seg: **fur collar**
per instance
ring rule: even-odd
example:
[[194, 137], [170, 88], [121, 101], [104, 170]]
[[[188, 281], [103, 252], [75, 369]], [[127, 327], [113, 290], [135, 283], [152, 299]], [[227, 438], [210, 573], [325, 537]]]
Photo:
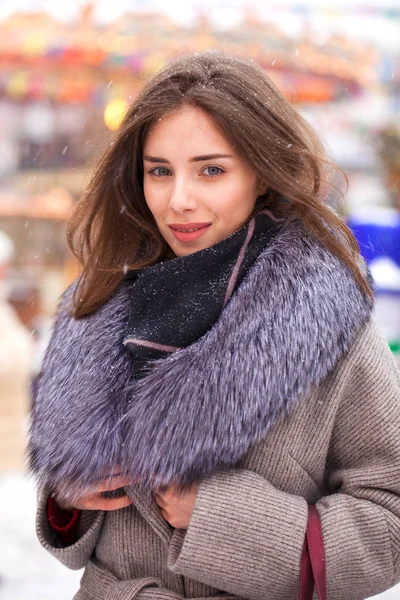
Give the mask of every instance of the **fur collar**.
[[183, 486], [222, 467], [235, 465], [252, 445], [264, 439], [279, 416], [284, 416], [324, 380], [350, 346], [359, 329], [371, 316], [372, 303], [358, 288], [350, 271], [295, 221], [285, 225], [260, 255], [211, 329], [193, 344], [163, 359], [154, 361], [150, 374], [139, 382], [132, 379], [132, 359], [124, 344], [129, 308], [131, 282], [125, 282], [107, 303], [86, 319], [76, 321], [68, 314], [73, 288], [69, 288], [62, 299], [52, 338], [45, 357], [34, 403], [29, 447], [31, 469], [41, 483], [66, 492], [91, 485], [117, 465], [135, 481], [150, 490], [173, 481]]

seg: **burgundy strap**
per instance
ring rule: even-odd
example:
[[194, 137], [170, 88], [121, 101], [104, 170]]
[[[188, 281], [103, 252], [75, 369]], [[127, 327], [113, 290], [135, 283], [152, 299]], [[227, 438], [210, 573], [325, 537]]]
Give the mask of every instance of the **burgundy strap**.
[[319, 600], [327, 600], [326, 581], [326, 566], [321, 524], [318, 512], [314, 505], [308, 506], [308, 520], [301, 561], [300, 580], [300, 600], [312, 600], [313, 592], [315, 582]]

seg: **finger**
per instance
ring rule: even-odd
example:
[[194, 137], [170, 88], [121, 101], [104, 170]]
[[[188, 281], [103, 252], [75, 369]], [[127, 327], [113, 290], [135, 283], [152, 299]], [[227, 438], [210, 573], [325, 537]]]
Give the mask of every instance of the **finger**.
[[155, 502], [160, 508], [164, 508], [166, 505], [165, 501], [164, 500], [161, 496], [160, 494], [156, 493], [154, 497]]
[[127, 477], [122, 477], [118, 475], [106, 478], [100, 483], [96, 489], [96, 492], [111, 491], [123, 487], [128, 486], [132, 484], [132, 480]]
[[99, 510], [110, 511], [117, 510], [128, 507], [132, 504], [132, 500], [126, 495], [119, 498], [113, 499], [105, 498], [99, 495], [93, 498], [90, 503], [91, 505], [91, 510]]
[[162, 509], [160, 509], [161, 514], [164, 519], [168, 522], [169, 522], [169, 517], [170, 519], [169, 515], [166, 510]]
[[167, 502], [173, 500], [175, 496], [174, 490], [175, 489], [170, 486], [168, 487], [158, 488], [156, 494], [158, 496]]

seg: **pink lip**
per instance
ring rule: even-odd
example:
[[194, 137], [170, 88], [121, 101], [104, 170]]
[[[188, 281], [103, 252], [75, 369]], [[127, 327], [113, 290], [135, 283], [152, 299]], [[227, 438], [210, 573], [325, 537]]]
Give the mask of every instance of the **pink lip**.
[[[174, 236], [178, 241], [183, 242], [191, 242], [195, 241], [204, 235], [211, 223], [187, 223], [183, 224], [170, 224], [169, 226]], [[198, 230], [191, 232], [179, 231], [175, 228], [183, 229], [187, 229], [198, 228]]]
[[169, 224], [169, 227], [173, 229], [184, 229], [201, 228], [209, 226], [212, 223], [206, 222], [207, 223], [202, 222], [204, 223], [187, 223], [179, 224], [175, 223]]

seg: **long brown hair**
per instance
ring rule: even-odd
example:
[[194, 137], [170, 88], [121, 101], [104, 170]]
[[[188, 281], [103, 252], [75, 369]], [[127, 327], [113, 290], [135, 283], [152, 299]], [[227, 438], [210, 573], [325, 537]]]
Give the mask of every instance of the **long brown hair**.
[[225, 55], [218, 50], [181, 57], [160, 71], [142, 90], [130, 107], [117, 133], [98, 163], [86, 192], [76, 207], [68, 225], [67, 238], [72, 251], [83, 267], [74, 296], [74, 317], [80, 318], [93, 312], [111, 296], [123, 279], [127, 270], [133, 270], [154, 264], [167, 255], [168, 247], [158, 230], [144, 197], [142, 151], [147, 133], [153, 124], [171, 111], [185, 105], [195, 106], [207, 112], [221, 132], [254, 169], [266, 192], [259, 197], [256, 207], [267, 206], [277, 214], [299, 217], [306, 227], [351, 269], [360, 287], [371, 297], [372, 293], [361, 267], [357, 242], [343, 220], [325, 203], [323, 191], [336, 165], [328, 159], [322, 143], [313, 130], [277, 89], [262, 68], [249, 58]]

